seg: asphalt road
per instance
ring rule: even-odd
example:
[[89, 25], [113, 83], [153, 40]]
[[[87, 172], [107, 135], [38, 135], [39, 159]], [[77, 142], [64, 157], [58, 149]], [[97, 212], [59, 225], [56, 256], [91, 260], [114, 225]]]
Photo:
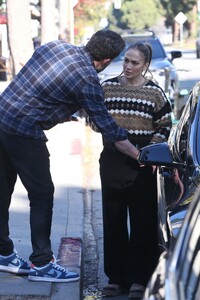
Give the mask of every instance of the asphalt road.
[[182, 57], [174, 60], [174, 64], [176, 67], [178, 71], [180, 82], [180, 87], [182, 88], [186, 88], [191, 89], [191, 88], [196, 82], [200, 80], [200, 59], [197, 59], [195, 50], [182, 50]]
[[[182, 57], [174, 60], [173, 62], [176, 68], [177, 68], [179, 79], [179, 87], [180, 91], [184, 92], [187, 91], [189, 92], [195, 84], [196, 82], [200, 81], [200, 59], [196, 59], [196, 51], [194, 50], [184, 50], [180, 49], [182, 52]], [[179, 102], [176, 107], [177, 111], [179, 111], [182, 106], [185, 105], [186, 101], [187, 101], [188, 95], [183, 96], [183, 97], [178, 99]]]

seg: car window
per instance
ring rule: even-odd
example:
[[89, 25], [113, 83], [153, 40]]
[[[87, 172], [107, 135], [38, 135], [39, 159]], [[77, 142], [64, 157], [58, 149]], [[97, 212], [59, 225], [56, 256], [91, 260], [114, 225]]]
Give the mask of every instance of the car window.
[[188, 138], [188, 134], [190, 119], [190, 104], [191, 98], [189, 99], [187, 103], [177, 126], [175, 137], [175, 142], [173, 145], [174, 150], [174, 154], [177, 160], [181, 162], [185, 162], [187, 157], [187, 152]]
[[[175, 129], [171, 131], [170, 135], [173, 138], [169, 139], [169, 143], [170, 149], [173, 149], [173, 154], [176, 160], [183, 162], [190, 162], [191, 155], [196, 157], [200, 163], [200, 139], [198, 138], [200, 134], [200, 129], [199, 106], [198, 101], [199, 103], [200, 97], [194, 90], [191, 91], [180, 119]], [[192, 129], [192, 133], [190, 132]]]
[[[161, 44], [158, 39], [147, 39], [145, 40], [141, 40], [142, 43], [146, 43], [145, 42], [149, 43], [152, 47], [152, 59], [162, 59], [166, 58], [166, 54]], [[118, 57], [113, 60], [116, 61], [123, 61], [126, 49], [132, 44], [136, 42], [137, 42], [141, 41], [138, 39], [126, 40], [125, 38], [126, 45], [125, 49], [122, 51]]]

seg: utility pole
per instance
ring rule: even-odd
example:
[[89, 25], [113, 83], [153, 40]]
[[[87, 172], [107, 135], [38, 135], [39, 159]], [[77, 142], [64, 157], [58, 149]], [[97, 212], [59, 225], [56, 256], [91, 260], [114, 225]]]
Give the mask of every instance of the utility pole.
[[66, 41], [72, 44], [74, 44], [74, 7], [78, 2], [78, 0], [58, 0], [59, 14], [59, 39], [65, 40]]
[[68, 25], [69, 39], [69, 43], [74, 44], [74, 10], [73, 10], [75, 6], [78, 2], [78, 0], [67, 0], [67, 9]]

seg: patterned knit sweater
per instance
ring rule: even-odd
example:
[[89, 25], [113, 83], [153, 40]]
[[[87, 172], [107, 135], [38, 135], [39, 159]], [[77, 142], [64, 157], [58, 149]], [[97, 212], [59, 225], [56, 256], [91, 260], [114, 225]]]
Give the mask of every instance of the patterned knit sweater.
[[146, 79], [143, 85], [135, 87], [136, 86], [128, 86], [124, 84], [120, 77], [116, 77], [103, 82], [102, 86], [105, 94], [105, 104], [109, 112], [116, 121], [118, 125], [128, 130], [129, 140], [135, 145], [142, 147], [155, 142], [157, 143], [167, 141], [172, 124], [171, 117], [171, 106], [163, 90], [156, 84], [152, 81]]

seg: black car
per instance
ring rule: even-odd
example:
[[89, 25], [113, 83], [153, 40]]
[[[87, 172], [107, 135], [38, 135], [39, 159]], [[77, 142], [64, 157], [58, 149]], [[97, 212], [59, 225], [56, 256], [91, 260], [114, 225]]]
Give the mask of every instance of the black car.
[[114, 59], [111, 63], [106, 69], [99, 73], [99, 77], [102, 82], [110, 78], [115, 77], [120, 75], [122, 71], [122, 63], [126, 49], [133, 43], [137, 42], [148, 43], [152, 46], [152, 61], [150, 66], [150, 70], [152, 73], [154, 78], [164, 90], [171, 100], [173, 105], [174, 99], [174, 95], [179, 94], [179, 87], [178, 74], [176, 69], [173, 64], [173, 60], [182, 56], [182, 51], [170, 51], [171, 57], [169, 58], [163, 46], [158, 37], [156, 37], [154, 33], [149, 31], [143, 33], [121, 34], [126, 44], [125, 48], [118, 57]]
[[200, 82], [198, 82], [191, 91], [187, 102], [179, 122], [172, 128], [168, 143], [155, 144], [142, 148], [140, 155], [140, 160], [142, 164], [158, 165], [158, 204], [159, 226], [159, 236], [161, 252], [162, 252], [159, 263], [151, 279], [144, 295], [144, 299], [164, 300], [197, 300], [200, 296], [200, 137]]

